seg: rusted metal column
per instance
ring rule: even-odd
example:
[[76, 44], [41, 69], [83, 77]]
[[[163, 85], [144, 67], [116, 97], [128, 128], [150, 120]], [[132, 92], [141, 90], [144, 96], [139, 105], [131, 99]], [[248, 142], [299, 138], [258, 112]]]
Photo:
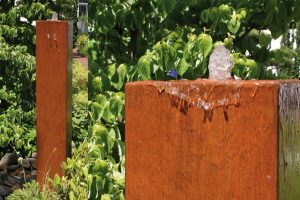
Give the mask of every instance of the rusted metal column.
[[278, 181], [279, 161], [278, 150], [279, 146], [278, 129], [278, 104], [280, 83], [271, 81], [226, 81], [198, 80], [196, 81], [157, 82], [150, 81], [130, 83], [126, 85], [126, 200], [150, 200], [154, 199], [165, 200], [187, 199], [186, 200], [212, 199], [216, 200], [239, 199], [255, 200], [259, 199], [278, 200]]
[[37, 131], [38, 177], [38, 181], [43, 184], [45, 176], [53, 177], [56, 173], [62, 176], [62, 170], [61, 165], [71, 153], [72, 113], [72, 68], [71, 64], [72, 60], [72, 24], [65, 21], [38, 21], [36, 28], [36, 77]]

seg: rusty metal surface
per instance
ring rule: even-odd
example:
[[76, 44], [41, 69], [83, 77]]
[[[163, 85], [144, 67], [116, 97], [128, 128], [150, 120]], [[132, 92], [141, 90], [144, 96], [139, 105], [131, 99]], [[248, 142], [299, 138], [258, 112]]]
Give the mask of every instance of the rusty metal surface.
[[126, 87], [126, 200], [151, 200], [155, 199], [164, 200], [186, 199], [190, 200], [209, 199], [217, 200], [222, 199], [249, 199], [253, 200], [262, 199], [274, 200], [278, 198], [278, 108], [279, 82], [267, 81], [226, 81], [222, 82], [206, 80], [199, 80], [195, 81], [159, 82], [152, 81], [128, 83]]
[[38, 181], [42, 184], [46, 175], [53, 177], [56, 173], [62, 176], [61, 164], [71, 152], [72, 111], [72, 101], [71, 97], [72, 93], [72, 85], [71, 81], [72, 75], [71, 71], [72, 47], [72, 28], [70, 23], [61, 21], [38, 21], [36, 29], [36, 77], [37, 129], [38, 175]]
[[286, 82], [280, 85], [279, 108], [279, 126], [280, 124], [279, 133], [279, 200], [291, 200], [300, 199], [300, 81]]

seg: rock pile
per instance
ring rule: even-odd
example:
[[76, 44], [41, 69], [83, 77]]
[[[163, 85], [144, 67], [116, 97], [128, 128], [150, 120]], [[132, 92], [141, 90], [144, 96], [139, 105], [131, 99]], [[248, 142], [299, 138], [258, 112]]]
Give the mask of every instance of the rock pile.
[[24, 183], [34, 180], [36, 180], [36, 176], [37, 172], [36, 173], [37, 165], [37, 155], [38, 154], [34, 153], [31, 158], [18, 158], [18, 156], [17, 155], [12, 153], [7, 153], [0, 161], [0, 200], [4, 200], [6, 196], [7, 196], [15, 190], [21, 188]]

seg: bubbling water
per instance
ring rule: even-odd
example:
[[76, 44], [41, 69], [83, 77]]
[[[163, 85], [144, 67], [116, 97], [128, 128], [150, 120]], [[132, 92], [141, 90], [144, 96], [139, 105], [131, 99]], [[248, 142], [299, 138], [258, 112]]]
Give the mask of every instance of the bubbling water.
[[209, 116], [210, 120], [213, 114], [213, 110], [220, 107], [224, 110], [224, 116], [227, 116], [227, 110], [228, 106], [238, 106], [240, 102], [241, 91], [239, 82], [236, 82], [235, 86], [233, 90], [227, 94], [223, 93], [217, 97], [211, 98], [212, 94], [217, 90], [220, 91], [216, 88], [222, 85], [221, 83], [216, 85], [211, 85], [211, 87], [201, 91], [199, 85], [191, 83], [184, 83], [179, 86], [179, 85], [174, 82], [157, 82], [153, 85], [158, 89], [159, 93], [163, 92], [169, 95], [170, 99], [171, 99], [172, 105], [176, 106], [178, 109], [184, 113], [187, 113], [187, 110], [191, 107], [195, 107], [199, 109], [203, 110], [205, 115]]

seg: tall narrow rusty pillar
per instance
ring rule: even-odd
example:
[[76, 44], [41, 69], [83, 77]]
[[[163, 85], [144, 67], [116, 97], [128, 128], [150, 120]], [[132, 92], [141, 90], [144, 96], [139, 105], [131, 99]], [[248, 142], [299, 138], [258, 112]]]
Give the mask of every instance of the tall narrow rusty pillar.
[[183, 81], [155, 82], [151, 81], [128, 83], [126, 87], [126, 200], [150, 200], [154, 199], [165, 200], [179, 200], [183, 199], [190, 200], [218, 200], [239, 199], [255, 200], [259, 199], [278, 200], [278, 173], [279, 169], [278, 142], [278, 116], [279, 82], [269, 81], [225, 81], [197, 80], [195, 81]]
[[72, 24], [65, 21], [38, 21], [36, 29], [36, 102], [37, 106], [36, 110], [37, 116], [37, 146], [38, 162], [37, 166], [38, 176], [38, 181], [43, 184], [45, 176], [53, 177], [56, 173], [62, 176], [62, 170], [61, 165], [71, 153], [72, 117], [72, 64]]

